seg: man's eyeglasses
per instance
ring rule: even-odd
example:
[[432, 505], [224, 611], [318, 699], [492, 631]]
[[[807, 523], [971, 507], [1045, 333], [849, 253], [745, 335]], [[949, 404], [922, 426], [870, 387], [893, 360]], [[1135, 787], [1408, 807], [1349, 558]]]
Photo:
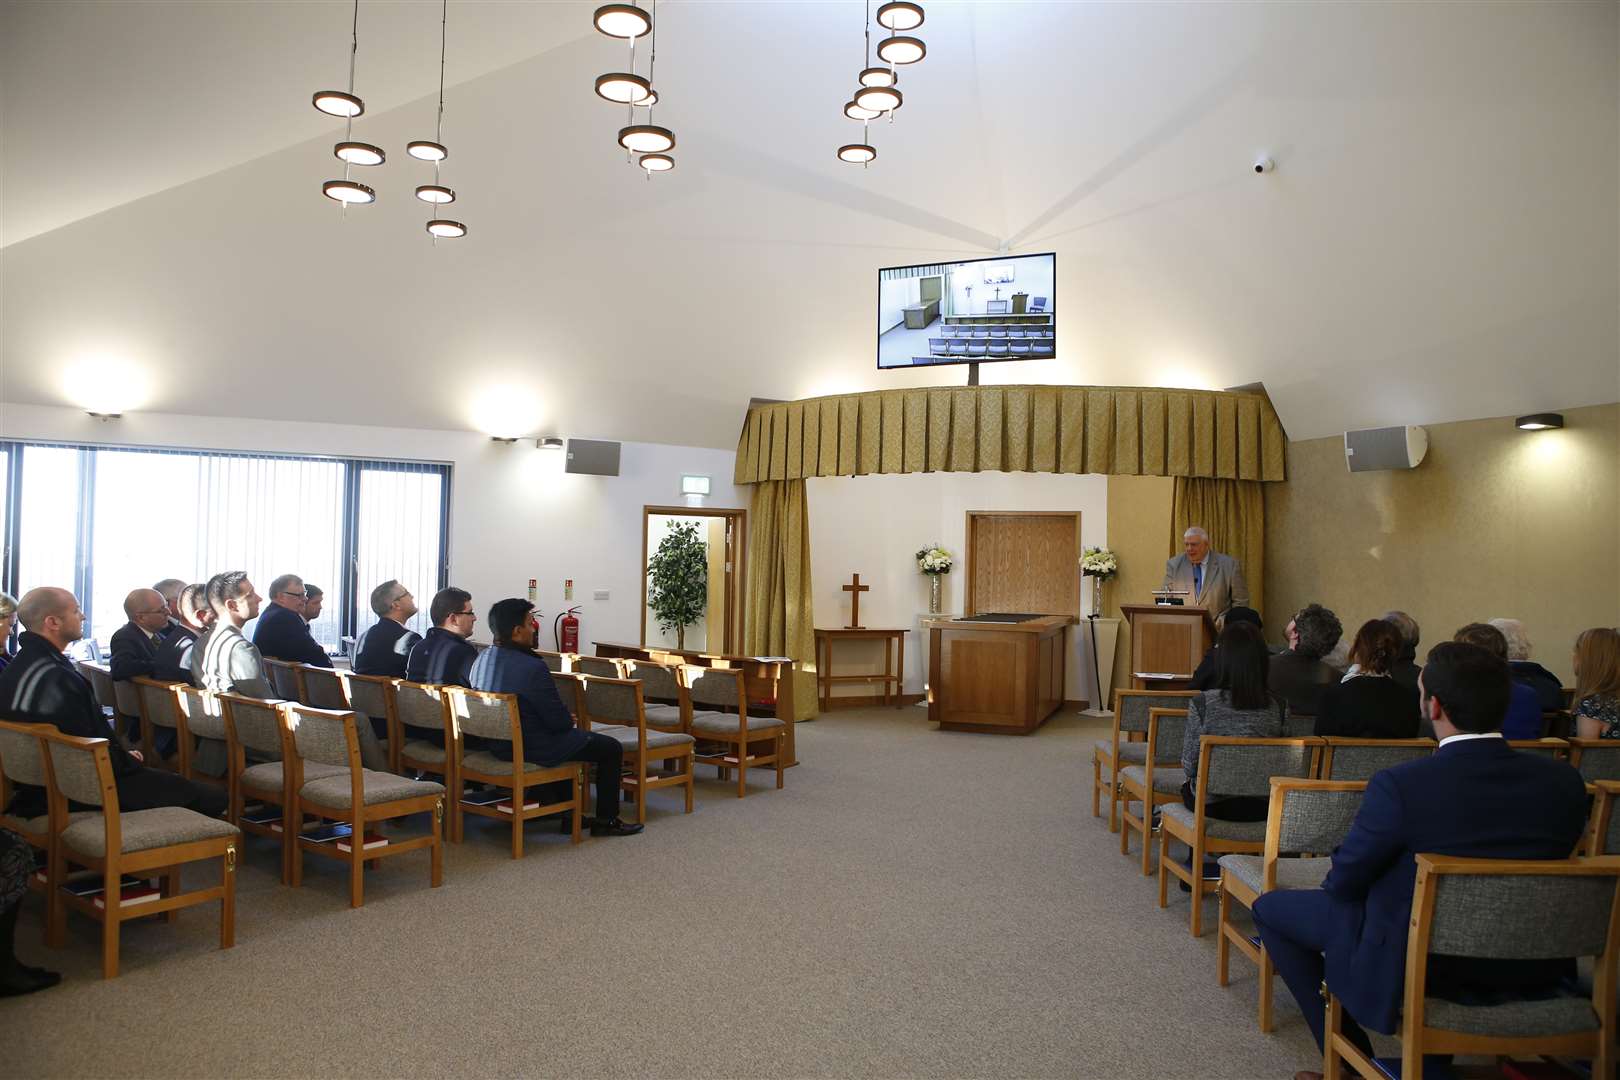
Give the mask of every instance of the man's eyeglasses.
[[291, 597], [302, 600], [307, 600], [308, 596], [307, 592], [295, 592], [288, 590], [284, 590], [280, 595]]
[[470, 609], [466, 611], [459, 611], [451, 614], [456, 617], [470, 617], [476, 619], [476, 613]]

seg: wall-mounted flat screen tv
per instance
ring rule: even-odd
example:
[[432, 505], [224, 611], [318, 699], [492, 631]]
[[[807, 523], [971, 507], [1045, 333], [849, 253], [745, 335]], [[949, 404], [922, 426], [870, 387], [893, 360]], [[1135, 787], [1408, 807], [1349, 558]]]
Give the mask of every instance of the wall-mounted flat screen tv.
[[1010, 360], [1047, 359], [1056, 356], [1055, 255], [1048, 253], [885, 268], [878, 272], [878, 368], [886, 369]]

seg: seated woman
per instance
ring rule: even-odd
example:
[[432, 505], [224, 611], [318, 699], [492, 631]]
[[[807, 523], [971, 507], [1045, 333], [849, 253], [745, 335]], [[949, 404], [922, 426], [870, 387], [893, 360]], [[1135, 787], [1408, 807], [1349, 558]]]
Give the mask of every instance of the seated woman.
[[1576, 686], [1574, 711], [1577, 737], [1587, 739], [1600, 738], [1611, 739], [1620, 738], [1620, 631], [1613, 628], [1594, 628], [1583, 631], [1576, 640], [1573, 661]]
[[1536, 694], [1542, 712], [1558, 712], [1564, 709], [1563, 694], [1560, 679], [1531, 658], [1532, 644], [1522, 622], [1512, 618], [1492, 618], [1488, 623], [1501, 631], [1507, 644], [1510, 673], [1514, 681], [1529, 686]]
[[1391, 670], [1402, 650], [1402, 636], [1391, 623], [1380, 619], [1366, 621], [1357, 633], [1350, 650], [1351, 674], [1325, 691], [1314, 729], [1314, 735], [1362, 738], [1408, 739], [1417, 737], [1419, 722], [1419, 697], [1416, 691], [1392, 680]]
[[[1184, 804], [1190, 809], [1196, 809], [1197, 773], [1202, 735], [1275, 738], [1283, 736], [1287, 705], [1267, 688], [1269, 655], [1261, 631], [1249, 622], [1228, 623], [1219, 636], [1215, 685], [1190, 701], [1181, 762], [1187, 778], [1182, 790]], [[1236, 821], [1264, 821], [1270, 800], [1265, 796], [1226, 797], [1211, 792], [1205, 806], [1207, 816]]]
[[[1214, 688], [1218, 653], [1218, 643], [1208, 649], [1195, 670], [1191, 688], [1200, 691]], [[1225, 613], [1221, 623], [1222, 627], [1240, 622], [1247, 622], [1259, 629], [1263, 629], [1261, 617], [1257, 611], [1248, 607], [1234, 606]]]

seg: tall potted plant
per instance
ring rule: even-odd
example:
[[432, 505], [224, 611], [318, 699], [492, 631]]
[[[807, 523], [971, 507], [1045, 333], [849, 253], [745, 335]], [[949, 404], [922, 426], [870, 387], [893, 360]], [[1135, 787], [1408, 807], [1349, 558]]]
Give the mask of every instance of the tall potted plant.
[[662, 632], [674, 630], [677, 636], [677, 649], [684, 650], [684, 629], [703, 616], [707, 602], [708, 551], [695, 523], [675, 524], [660, 542], [648, 563], [648, 604]]

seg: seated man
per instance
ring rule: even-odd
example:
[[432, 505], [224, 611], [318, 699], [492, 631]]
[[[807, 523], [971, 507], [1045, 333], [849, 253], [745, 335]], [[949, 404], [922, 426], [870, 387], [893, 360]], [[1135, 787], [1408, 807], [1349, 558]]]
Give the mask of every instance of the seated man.
[[110, 662], [112, 677], [116, 680], [126, 680], [141, 676], [153, 676], [156, 649], [169, 625], [169, 610], [164, 598], [155, 589], [135, 589], [127, 595], [123, 607], [129, 622], [112, 634]]
[[304, 618], [307, 595], [302, 579], [292, 574], [283, 574], [271, 582], [270, 604], [258, 618], [252, 642], [262, 656], [285, 661], [305, 663], [321, 667], [332, 667], [331, 659], [313, 637]]
[[1322, 660], [1332, 651], [1342, 635], [1342, 625], [1333, 612], [1314, 602], [1298, 612], [1286, 630], [1289, 649], [1270, 658], [1269, 688], [1287, 703], [1290, 713], [1314, 717], [1319, 715], [1322, 694], [1327, 687], [1339, 681], [1341, 674]]
[[[1417, 852], [1473, 858], [1568, 859], [1584, 828], [1587, 816], [1584, 783], [1574, 768], [1546, 757], [1512, 751], [1498, 732], [1508, 707], [1511, 680], [1504, 660], [1477, 646], [1449, 641], [1432, 648], [1420, 678], [1421, 706], [1441, 741], [1434, 755], [1375, 773], [1347, 837], [1333, 854], [1331, 870], [1320, 889], [1271, 891], [1259, 897], [1252, 908], [1255, 924], [1272, 962], [1295, 998], [1319, 1046], [1324, 1040], [1325, 1005], [1319, 991], [1324, 980], [1346, 1009], [1345, 1034], [1370, 1055], [1371, 1044], [1357, 1022], [1381, 1032], [1395, 1033], [1400, 1017]], [[1531, 997], [1574, 971], [1569, 960], [1491, 960], [1432, 957], [1428, 964], [1428, 994], [1439, 997], [1507, 991]]]
[[188, 583], [178, 578], [167, 578], [154, 583], [152, 588], [162, 596], [168, 609], [169, 617], [167, 626], [161, 632], [165, 638], [182, 624], [179, 608], [179, 597]]
[[193, 683], [191, 657], [199, 636], [207, 631], [217, 617], [207, 601], [207, 584], [190, 584], [182, 590], [178, 603], [181, 621], [170, 628], [170, 632], [158, 646], [154, 659], [154, 677], [164, 681]]
[[[66, 590], [46, 587], [30, 590], [19, 603], [18, 616], [25, 629], [17, 655], [0, 675], [0, 715], [17, 722], [51, 724], [64, 734], [80, 737], [107, 739], [121, 810], [129, 811], [177, 805], [216, 817], [225, 812], [227, 799], [222, 790], [202, 785], [170, 772], [144, 767], [139, 753], [129, 750], [107, 723], [91, 687], [64, 654], [65, 647], [82, 636], [84, 615], [74, 595]], [[39, 788], [18, 784], [9, 813], [26, 818], [46, 813], [45, 792]]]
[[303, 614], [306, 625], [312, 624], [320, 618], [324, 595], [323, 590], [319, 587], [306, 582], [304, 586], [306, 597]]
[[392, 579], [374, 588], [369, 603], [380, 620], [363, 633], [357, 643], [353, 667], [356, 674], [405, 678], [408, 656], [413, 646], [423, 638], [404, 624], [419, 611], [412, 594], [397, 581]]
[[[1514, 740], [1538, 739], [1542, 737], [1542, 710], [1535, 689], [1515, 679], [1510, 684], [1510, 699], [1507, 712], [1500, 729], [1504, 738]], [[1484, 623], [1471, 623], [1459, 629], [1454, 636], [1454, 641], [1472, 644], [1485, 649], [1504, 661], [1508, 661], [1508, 646], [1504, 634], [1494, 626]]]
[[[412, 648], [407, 659], [405, 678], [413, 682], [468, 687], [471, 667], [479, 651], [467, 641], [476, 620], [469, 592], [451, 586], [436, 594], [430, 606], [430, 616], [435, 624]], [[443, 734], [423, 729], [412, 733], [414, 737], [442, 746]]]
[[[524, 759], [543, 767], [553, 767], [567, 760], [594, 763], [597, 816], [589, 822], [592, 836], [631, 835], [642, 831], [643, 825], [623, 823], [618, 817], [622, 748], [616, 739], [579, 729], [561, 699], [545, 663], [533, 651], [539, 628], [532, 615], [533, 603], [513, 597], [495, 603], [488, 616], [495, 645], [476, 658], [469, 673], [472, 688], [488, 692], [511, 693], [518, 697]], [[510, 755], [510, 742], [497, 741], [487, 747], [495, 756]]]

